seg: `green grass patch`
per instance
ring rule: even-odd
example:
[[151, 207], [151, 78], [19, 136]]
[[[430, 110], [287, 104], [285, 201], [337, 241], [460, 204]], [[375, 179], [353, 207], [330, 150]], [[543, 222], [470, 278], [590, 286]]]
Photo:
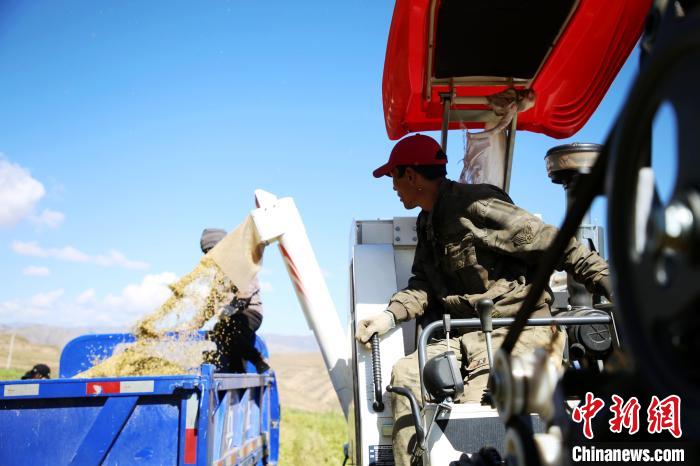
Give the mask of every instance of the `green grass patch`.
[[2, 368], [4, 369], [0, 369], [0, 380], [15, 380], [20, 379], [22, 375], [26, 372], [21, 370], [12, 368], [10, 369], [6, 369]]
[[347, 426], [344, 416], [338, 412], [318, 413], [282, 408], [280, 448], [281, 448], [279, 465], [286, 466], [331, 465], [340, 466], [344, 460], [343, 446], [347, 441]]

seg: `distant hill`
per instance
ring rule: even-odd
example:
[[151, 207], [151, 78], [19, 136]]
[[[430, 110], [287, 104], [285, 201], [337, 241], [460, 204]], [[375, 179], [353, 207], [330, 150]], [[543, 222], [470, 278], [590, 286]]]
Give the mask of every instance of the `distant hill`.
[[[101, 327], [97, 326], [65, 327], [34, 324], [32, 325], [0, 325], [0, 334], [9, 334], [13, 333], [24, 338], [29, 342], [35, 344], [52, 346], [60, 349], [69, 341], [81, 335], [95, 333], [122, 333], [130, 331], [128, 327]], [[262, 335], [266, 342], [271, 353], [281, 353], [320, 352], [317, 342], [313, 336], [294, 336], [274, 334], [268, 334], [263, 332]]]
[[315, 337], [311, 336], [294, 336], [262, 333], [261, 334], [265, 341], [271, 354], [286, 353], [302, 353], [306, 352], [315, 353], [321, 353]]
[[129, 330], [125, 327], [101, 327], [93, 326], [71, 327], [52, 326], [39, 324], [26, 325], [21, 324], [11, 326], [5, 325], [0, 325], [0, 333], [4, 333], [9, 334], [14, 333], [25, 338], [28, 342], [39, 345], [46, 345], [61, 348], [69, 341], [81, 335], [92, 333], [122, 333]]
[[276, 372], [281, 403], [284, 407], [316, 412], [341, 411], [340, 405], [320, 353], [278, 353], [272, 352], [269, 363]]
[[[340, 408], [315, 339], [311, 336], [290, 336], [267, 334], [265, 338], [271, 355], [270, 362], [277, 374], [281, 400], [285, 407], [318, 412], [334, 411], [339, 412]], [[27, 325], [14, 327], [0, 326], [0, 380], [6, 378], [14, 379], [30, 369], [34, 364], [44, 363], [50, 366], [53, 378], [58, 375], [58, 363], [61, 349], [65, 343], [77, 336], [87, 333], [112, 333], [125, 331], [124, 329], [91, 327], [68, 328], [39, 325]], [[10, 370], [5, 370], [12, 332], [15, 334]]]
[[[32, 368], [35, 364], [40, 363], [46, 364], [50, 367], [52, 376], [57, 376], [60, 352], [58, 348], [54, 346], [37, 344], [29, 341], [21, 335], [16, 334], [12, 347], [12, 356], [10, 362], [10, 369], [15, 369], [20, 375]], [[11, 339], [11, 334], [3, 333], [0, 329], [0, 365], [4, 370], [8, 361], [8, 357]]]

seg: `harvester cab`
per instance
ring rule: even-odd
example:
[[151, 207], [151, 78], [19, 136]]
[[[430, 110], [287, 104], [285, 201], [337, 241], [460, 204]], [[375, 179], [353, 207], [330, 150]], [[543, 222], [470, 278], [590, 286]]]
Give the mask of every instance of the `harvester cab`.
[[[491, 318], [492, 302], [485, 300], [477, 304], [480, 316], [469, 319], [450, 319], [448, 314], [417, 331], [415, 321], [405, 322], [378, 339], [373, 338], [371, 351], [353, 340], [351, 367], [354, 395], [349, 418], [351, 464], [366, 465], [393, 464], [392, 436], [394, 423], [391, 392], [406, 397], [412, 409], [411, 421], [417, 429], [415, 454], [424, 465], [447, 465], [465, 455], [483, 457], [485, 461], [499, 461], [519, 445], [516, 430], [507, 438], [503, 420], [492, 404], [501, 405], [512, 412], [525, 402], [531, 411], [536, 403], [547, 405], [552, 399], [542, 399], [542, 390], [556, 385], [560, 373], [543, 354], [523, 362], [519, 368], [538, 380], [538, 386], [526, 387], [527, 381], [521, 377], [509, 379], [498, 393], [485, 394], [484, 403], [457, 403], [463, 387], [463, 377], [453, 353], [460, 349], [448, 346], [450, 332], [478, 329], [484, 332], [489, 360], [496, 359], [491, 367], [510, 364], [510, 360], [500, 360], [490, 343], [490, 330], [513, 324], [514, 318]], [[396, 218], [392, 220], [357, 221], [355, 225], [355, 240], [352, 257], [352, 291], [351, 322], [357, 322], [385, 309], [390, 296], [407, 285], [416, 244], [415, 218]], [[559, 324], [588, 337], [591, 333], [585, 327], [608, 332], [606, 339], [610, 340], [612, 319], [611, 314], [589, 307], [576, 309], [581, 315], [571, 315], [570, 311], [548, 318], [533, 318], [526, 321], [529, 326]], [[400, 386], [388, 386], [393, 366], [400, 358], [417, 350], [422, 397], [418, 398], [409, 390]], [[428, 360], [426, 350], [429, 340], [446, 339], [444, 352]], [[527, 420], [534, 432], [544, 433], [546, 423], [537, 415]], [[528, 388], [534, 397], [531, 401], [523, 398]], [[549, 411], [549, 406], [541, 406], [543, 412]]]

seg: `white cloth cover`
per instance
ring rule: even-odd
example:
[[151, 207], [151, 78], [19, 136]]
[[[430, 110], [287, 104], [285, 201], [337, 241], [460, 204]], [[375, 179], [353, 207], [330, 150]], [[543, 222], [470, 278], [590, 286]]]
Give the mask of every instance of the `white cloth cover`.
[[517, 113], [529, 109], [534, 105], [535, 99], [534, 90], [517, 90], [512, 87], [502, 92], [487, 97], [490, 106], [496, 115], [502, 117], [496, 122], [486, 123], [484, 132], [474, 133], [467, 132], [466, 150], [463, 161], [464, 165], [459, 179], [460, 183], [489, 183], [504, 189], [506, 162], [506, 145], [505, 130], [511, 123]]

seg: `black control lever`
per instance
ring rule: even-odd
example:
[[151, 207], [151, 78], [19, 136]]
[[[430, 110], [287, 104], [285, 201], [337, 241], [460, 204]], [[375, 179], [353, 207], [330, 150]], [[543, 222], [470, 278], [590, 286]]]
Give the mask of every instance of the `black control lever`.
[[378, 333], [374, 333], [371, 338], [372, 364], [374, 391], [374, 397], [373, 408], [375, 412], [381, 412], [384, 410], [384, 406], [382, 398], [382, 384], [381, 373], [380, 350], [380, 342]]
[[450, 351], [450, 342], [451, 320], [451, 316], [447, 313], [443, 315], [443, 323], [445, 334], [447, 349], [447, 353], [451, 352]]
[[415, 425], [417, 440], [417, 447], [424, 451], [425, 451], [425, 430], [422, 422], [421, 421], [420, 408], [417, 400], [414, 394], [410, 390], [405, 387], [395, 387], [389, 384], [386, 388], [387, 392], [392, 392], [407, 397], [409, 401], [414, 424]]
[[482, 330], [484, 333], [486, 342], [487, 354], [489, 365], [492, 370], [493, 366], [493, 357], [492, 334], [493, 329], [492, 316], [494, 305], [493, 301], [489, 299], [484, 299], [477, 301], [476, 308], [481, 324]]

